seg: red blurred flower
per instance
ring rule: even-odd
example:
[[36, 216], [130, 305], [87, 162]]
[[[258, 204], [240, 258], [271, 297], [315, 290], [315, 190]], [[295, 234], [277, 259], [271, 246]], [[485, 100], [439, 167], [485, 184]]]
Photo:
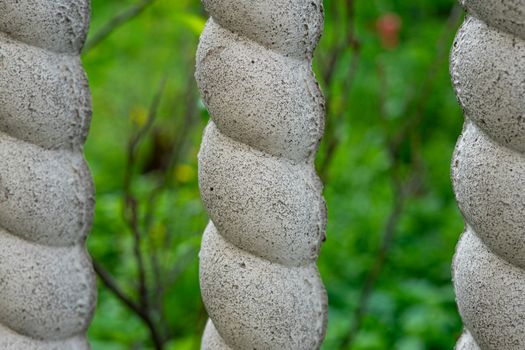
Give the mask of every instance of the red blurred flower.
[[376, 24], [376, 28], [380, 37], [383, 48], [388, 49], [393, 49], [397, 47], [399, 43], [399, 36], [402, 25], [402, 20], [397, 14], [393, 13], [388, 13], [383, 15], [377, 20]]

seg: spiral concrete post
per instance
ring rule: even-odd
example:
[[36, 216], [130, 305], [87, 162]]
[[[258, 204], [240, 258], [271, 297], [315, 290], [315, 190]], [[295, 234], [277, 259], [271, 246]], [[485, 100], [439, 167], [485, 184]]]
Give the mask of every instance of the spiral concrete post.
[[322, 0], [204, 0], [204, 4], [211, 17], [202, 35], [198, 51], [196, 77], [201, 94], [212, 118], [206, 129], [199, 157], [199, 179], [202, 198], [211, 220], [204, 234], [200, 258], [200, 280], [203, 299], [210, 318], [203, 339], [202, 349], [259, 349], [318, 349], [324, 337], [327, 311], [327, 298], [315, 263], [325, 236], [326, 212], [321, 183], [314, 169], [314, 158], [324, 130], [324, 100], [311, 68], [312, 55], [321, 34], [323, 25]]
[[452, 166], [452, 174], [457, 201], [466, 222], [466, 228], [457, 248], [453, 270], [458, 307], [467, 331], [457, 345], [457, 350], [525, 350], [525, 0], [462, 0], [469, 14], [457, 36], [451, 58], [451, 72], [458, 99], [464, 110], [466, 122], [462, 135], [457, 145]]
[[90, 322], [95, 304], [95, 281], [90, 260], [84, 247], [86, 237], [91, 225], [94, 201], [91, 177], [83, 157], [82, 148], [89, 126], [91, 111], [89, 90], [79, 56], [88, 28], [89, 16], [89, 0], [0, 0], [0, 300], [0, 349], [15, 350], [80, 350], [89, 348], [84, 334]]

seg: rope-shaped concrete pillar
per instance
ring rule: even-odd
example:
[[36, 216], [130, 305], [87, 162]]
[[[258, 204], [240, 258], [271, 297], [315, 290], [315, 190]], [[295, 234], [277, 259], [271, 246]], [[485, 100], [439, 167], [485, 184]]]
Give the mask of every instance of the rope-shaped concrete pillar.
[[91, 225], [94, 200], [92, 181], [82, 154], [82, 148], [88, 129], [91, 111], [89, 90], [79, 56], [89, 23], [89, 0], [0, 0], [0, 299], [0, 349], [64, 350], [89, 348], [84, 334], [90, 322], [95, 304], [95, 281], [90, 261], [84, 247], [85, 239]]
[[466, 222], [466, 229], [457, 248], [454, 264], [454, 279], [458, 305], [467, 331], [458, 344], [458, 350], [525, 350], [525, 0], [462, 0], [469, 14], [456, 39], [451, 59], [451, 71], [458, 98], [464, 110], [466, 122], [462, 137], [458, 143], [452, 166], [452, 173], [457, 200]]
[[201, 253], [200, 277], [202, 294], [210, 319], [203, 340], [203, 349], [258, 349], [319, 349], [325, 333], [327, 304], [325, 292], [316, 265], [320, 247], [325, 235], [326, 212], [320, 181], [314, 170], [314, 159], [324, 128], [324, 100], [311, 69], [312, 54], [322, 32], [323, 12], [321, 0], [203, 0], [211, 17], [202, 35], [198, 52], [196, 76], [201, 93], [212, 119], [205, 132], [199, 159], [200, 166], [199, 175], [201, 194], [211, 221], [204, 235]]

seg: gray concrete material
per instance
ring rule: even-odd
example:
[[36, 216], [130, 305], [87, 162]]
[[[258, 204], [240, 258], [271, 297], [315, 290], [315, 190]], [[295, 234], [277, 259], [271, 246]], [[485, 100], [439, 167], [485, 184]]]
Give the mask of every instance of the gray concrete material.
[[463, 25], [459, 33], [456, 41], [451, 62], [451, 71], [457, 96], [465, 112], [465, 116], [473, 121], [485, 132], [503, 146], [511, 148], [521, 152], [525, 152], [525, 41], [512, 35], [487, 26], [485, 23], [473, 17], [469, 17]]
[[324, 334], [326, 296], [314, 263], [304, 267], [286, 267], [257, 257], [229, 243], [219, 233], [211, 223], [205, 232], [201, 251], [200, 275], [202, 294], [210, 317], [219, 330], [225, 342], [235, 349], [318, 349]]
[[19, 41], [60, 53], [78, 54], [82, 47], [88, 31], [90, 15], [90, 2], [85, 0], [0, 0], [0, 31]]
[[466, 221], [491, 250], [513, 264], [525, 268], [525, 160], [524, 156], [493, 141], [472, 123], [468, 123], [458, 144], [453, 162], [452, 173], [455, 192], [459, 207]]
[[51, 246], [66, 246], [83, 243], [91, 227], [94, 205], [93, 187], [90, 173], [87, 168], [82, 154], [65, 150], [46, 150], [40, 147], [13, 138], [4, 134], [0, 134], [0, 158], [2, 162], [0, 169], [0, 226], [11, 233], [30, 241]]
[[467, 332], [466, 330], [457, 343], [455, 350], [480, 350], [479, 346], [477, 345], [471, 335], [468, 331]]
[[203, 32], [197, 55], [196, 77], [201, 94], [212, 118], [205, 132], [199, 156], [199, 182], [202, 198], [212, 221], [205, 233], [201, 251], [200, 280], [203, 300], [211, 319], [203, 337], [202, 349], [314, 350], [320, 347], [325, 334], [327, 307], [326, 295], [315, 264], [321, 244], [325, 237], [326, 209], [322, 194], [322, 184], [314, 169], [314, 159], [324, 128], [324, 100], [311, 69], [311, 58], [322, 31], [323, 16], [321, 1], [287, 0], [254, 1], [205, 0], [204, 4], [212, 16]]
[[313, 53], [322, 33], [324, 16], [323, 15], [322, 0], [269, 0], [263, 1], [241, 0], [203, 0], [206, 9], [214, 19], [223, 27], [241, 36], [255, 41], [272, 50], [288, 56], [300, 58], [310, 58]]
[[208, 320], [203, 336], [201, 350], [232, 350], [224, 341], [217, 331], [211, 320]]
[[83, 247], [78, 245], [73, 247], [50, 247], [31, 243], [0, 230], [0, 296], [0, 322], [20, 334], [40, 339], [56, 340], [69, 338], [86, 329], [93, 313], [96, 303], [94, 290], [96, 285], [94, 277], [91, 272], [90, 261]]
[[491, 26], [502, 31], [508, 32], [525, 40], [525, 0], [493, 0], [489, 1], [485, 0], [460, 0], [463, 6], [467, 9], [469, 13], [483, 20]]
[[4, 34], [0, 34], [0, 107], [0, 131], [22, 140], [48, 148], [78, 148], [84, 143], [88, 130], [91, 114], [91, 104], [87, 81], [79, 57], [62, 55], [47, 51], [15, 41]]
[[326, 222], [325, 205], [314, 180], [315, 174], [311, 166], [305, 163], [297, 165], [292, 164], [281, 158], [271, 157], [255, 150], [244, 144], [232, 140], [221, 134], [211, 121], [205, 132], [199, 158], [200, 163], [199, 178], [202, 199], [211, 219], [224, 237], [240, 248], [274, 262], [291, 266], [298, 266], [310, 264], [317, 259], [323, 236]]
[[459, 310], [466, 327], [475, 339], [482, 350], [512, 350], [525, 349], [525, 286], [525, 270], [509, 263], [490, 251], [476, 235], [472, 229], [467, 229], [458, 246], [454, 262], [454, 276], [455, 288]]
[[525, 0], [495, 1], [463, 0], [470, 14], [458, 34], [451, 54], [451, 75], [458, 99], [465, 113], [466, 121], [462, 136], [457, 144], [452, 166], [452, 179], [457, 200], [468, 227], [458, 246], [454, 261], [453, 272], [458, 306], [467, 331], [458, 343], [457, 350], [525, 350], [525, 113], [525, 43], [523, 39], [525, 31]]
[[313, 158], [324, 130], [324, 100], [311, 70], [310, 62], [286, 57], [279, 53], [269, 50], [257, 43], [222, 28], [211, 19], [202, 34], [198, 52], [196, 77], [204, 101], [214, 122], [225, 135], [275, 156], [288, 158], [299, 163], [306, 158]]
[[86, 236], [91, 227], [94, 205], [94, 190], [90, 173], [82, 153], [82, 146], [88, 131], [91, 113], [91, 103], [88, 85], [80, 60], [80, 51], [87, 31], [89, 15], [89, 2], [85, 0], [28, 0], [8, 1], [0, 0], [0, 158], [2, 162], [0, 166], [0, 348], [10, 350], [82, 350], [89, 349], [85, 334], [93, 316], [96, 300], [96, 282], [90, 259], [84, 247]]
[[88, 350], [90, 349], [89, 345], [84, 337], [76, 336], [66, 340], [58, 341], [40, 340], [22, 336], [11, 330], [1, 325], [0, 326], [0, 349], [5, 350]]

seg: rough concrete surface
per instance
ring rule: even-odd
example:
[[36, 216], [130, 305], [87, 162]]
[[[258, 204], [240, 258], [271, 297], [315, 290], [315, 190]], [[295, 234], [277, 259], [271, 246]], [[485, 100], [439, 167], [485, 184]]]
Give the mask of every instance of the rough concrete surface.
[[90, 259], [84, 247], [86, 236], [91, 227], [94, 204], [94, 193], [91, 176], [82, 154], [82, 147], [88, 131], [91, 114], [91, 100], [87, 82], [80, 60], [80, 52], [89, 25], [89, 2], [85, 0], [0, 0], [0, 157], [2, 161], [0, 165], [0, 348], [8, 350], [79, 350], [90, 349], [85, 337], [96, 303], [96, 287]]
[[0, 348], [10, 350], [89, 350], [90, 348], [84, 336], [78, 336], [63, 340], [54, 341], [50, 340], [39, 340], [24, 336], [22, 336], [0, 325]]
[[231, 348], [223, 341], [222, 337], [218, 334], [216, 329], [211, 320], [208, 320], [204, 333], [202, 340], [202, 346], [200, 346], [204, 349], [225, 350], [231, 350]]
[[211, 17], [202, 35], [197, 55], [196, 77], [201, 94], [212, 118], [206, 130], [199, 156], [199, 181], [202, 198], [211, 220], [204, 236], [200, 257], [200, 281], [203, 299], [211, 319], [203, 337], [202, 349], [310, 350], [320, 348], [325, 333], [327, 306], [326, 294], [315, 265], [321, 244], [325, 237], [326, 212], [321, 183], [314, 169], [313, 162], [324, 128], [324, 100], [311, 68], [312, 55], [323, 29], [322, 1], [286, 0], [253, 1], [245, 0], [203, 0]]
[[477, 345], [472, 337], [468, 331], [465, 331], [464, 333], [459, 340], [455, 348], [455, 350], [480, 350], [479, 346]]
[[454, 260], [453, 273], [458, 307], [467, 331], [458, 343], [457, 350], [525, 350], [525, 0], [500, 0], [494, 1], [462, 0], [469, 14], [457, 36], [451, 56], [451, 75], [458, 99], [464, 111], [466, 120], [463, 133], [457, 145], [452, 165], [452, 177], [457, 201], [466, 223], [466, 229], [457, 248]]

